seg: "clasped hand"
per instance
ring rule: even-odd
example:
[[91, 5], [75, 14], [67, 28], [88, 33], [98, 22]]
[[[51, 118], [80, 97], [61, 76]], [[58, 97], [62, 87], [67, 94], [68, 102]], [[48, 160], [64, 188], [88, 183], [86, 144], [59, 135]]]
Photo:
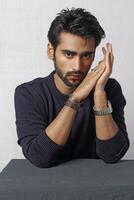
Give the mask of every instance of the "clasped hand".
[[95, 86], [94, 88], [94, 92], [96, 92], [98, 90], [104, 90], [105, 85], [108, 79], [112, 72], [113, 63], [114, 57], [113, 55], [112, 44], [108, 43], [105, 45], [107, 46], [102, 48], [103, 56], [104, 56], [103, 59], [104, 60], [102, 60], [98, 63], [97, 67], [94, 68], [93, 71], [97, 70], [95, 69], [101, 66], [103, 66], [105, 69], [103, 73], [101, 75], [97, 81]]
[[94, 93], [94, 95], [101, 91], [104, 91], [104, 88], [107, 81], [112, 72], [113, 61], [114, 57], [113, 58], [112, 44], [108, 43], [105, 45], [107, 46], [102, 48], [103, 56], [103, 60], [101, 60], [95, 68], [89, 72], [81, 83], [75, 90], [72, 94], [73, 99], [77, 102], [80, 102], [84, 100], [89, 94], [92, 90]]

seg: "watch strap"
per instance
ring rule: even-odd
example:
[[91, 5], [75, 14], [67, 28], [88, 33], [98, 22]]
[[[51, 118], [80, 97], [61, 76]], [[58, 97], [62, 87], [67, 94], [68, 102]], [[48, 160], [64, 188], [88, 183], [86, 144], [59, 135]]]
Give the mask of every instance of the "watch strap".
[[100, 110], [96, 110], [94, 105], [94, 108], [93, 106], [94, 114], [97, 116], [99, 116], [111, 114], [113, 111], [112, 106], [109, 100], [107, 100], [107, 103], [108, 107], [104, 109]]

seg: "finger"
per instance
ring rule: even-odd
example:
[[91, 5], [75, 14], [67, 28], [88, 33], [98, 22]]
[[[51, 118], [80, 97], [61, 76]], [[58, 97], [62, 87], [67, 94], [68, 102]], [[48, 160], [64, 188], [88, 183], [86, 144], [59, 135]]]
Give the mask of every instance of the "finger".
[[104, 65], [98, 68], [98, 69], [94, 71], [94, 75], [97, 79], [98, 78], [102, 75], [105, 70], [106, 67]]
[[112, 67], [112, 62], [111, 57], [111, 53], [109, 53], [108, 57], [109, 55], [109, 60], [108, 58], [109, 62], [109, 66]]
[[108, 75], [109, 77], [112, 72], [112, 65], [110, 55], [110, 53], [108, 51], [106, 58], [106, 70], [105, 70], [107, 75]]
[[95, 68], [91, 69], [91, 73], [95, 75], [99, 74], [100, 72], [105, 70], [106, 66], [104, 65], [97, 65]]
[[102, 65], [101, 63], [104, 61], [100, 61], [97, 66], [91, 69], [91, 71], [95, 71], [103, 66]]
[[107, 45], [107, 50], [110, 54], [110, 62], [112, 68], [113, 65], [114, 58], [113, 53], [112, 44], [108, 43], [107, 43], [106, 47]]
[[103, 60], [98, 62], [98, 65], [105, 65], [105, 63], [104, 58]]
[[106, 55], [106, 51], [105, 47], [102, 47], [102, 51], [104, 56]]
[[111, 64], [111, 57], [109, 52], [107, 52], [106, 55], [106, 66], [109, 68]]
[[113, 50], [111, 42], [109, 46], [109, 47], [111, 54], [113, 54]]
[[102, 46], [102, 50], [104, 57], [103, 61], [104, 60], [105, 62], [106, 52], [107, 52], [105, 48], [103, 47]]
[[107, 50], [110, 54], [111, 63], [112, 63], [113, 57], [113, 53], [112, 44], [111, 43], [107, 43], [106, 47], [107, 45]]
[[110, 47], [111, 55], [111, 64], [113, 67], [114, 55], [113, 57], [113, 52], [112, 43]]
[[112, 56], [111, 66], [112, 65], [113, 67], [114, 57], [115, 56]]

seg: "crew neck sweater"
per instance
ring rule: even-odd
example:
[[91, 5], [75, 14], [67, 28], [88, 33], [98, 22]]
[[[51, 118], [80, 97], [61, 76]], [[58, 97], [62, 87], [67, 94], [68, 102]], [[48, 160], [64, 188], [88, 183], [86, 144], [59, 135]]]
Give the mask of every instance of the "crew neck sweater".
[[121, 159], [129, 148], [129, 140], [126, 127], [124, 116], [124, 108], [126, 104], [126, 101], [124, 96], [120, 85], [115, 79], [109, 78], [105, 86], [106, 96], [107, 94], [107, 99], [111, 102], [113, 109], [112, 115], [119, 128], [118, 133], [113, 137], [107, 140], [101, 140], [96, 137], [95, 122], [95, 118], [93, 108], [93, 99], [91, 94], [84, 100], [76, 114], [69, 136], [67, 141], [64, 145], [60, 145], [51, 140], [46, 133], [45, 129], [55, 118], [63, 107], [65, 103], [69, 96], [60, 92], [55, 85], [54, 76], [55, 70], [48, 75], [49, 76], [44, 77], [40, 77], [28, 82], [26, 82], [16, 87], [15, 92], [14, 99], [15, 103], [16, 125], [18, 139], [18, 143], [21, 147], [24, 155], [31, 163], [40, 168], [51, 167], [70, 160], [79, 158], [100, 159], [107, 163], [114, 163]]

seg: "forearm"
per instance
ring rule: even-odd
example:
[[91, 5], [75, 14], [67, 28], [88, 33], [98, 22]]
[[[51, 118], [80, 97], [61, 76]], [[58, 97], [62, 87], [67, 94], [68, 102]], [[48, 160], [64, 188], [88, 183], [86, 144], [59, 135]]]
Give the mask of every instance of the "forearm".
[[49, 125], [45, 130], [45, 131], [49, 138], [55, 142], [56, 144], [63, 145], [65, 144], [69, 136], [71, 128], [72, 128], [73, 120], [74, 122], [75, 116], [77, 111], [67, 106], [64, 106], [57, 116]]
[[[111, 114], [107, 114], [109, 115], [97, 116], [95, 116], [96, 135], [98, 139], [102, 140], [106, 140], [110, 139], [116, 135], [118, 131], [118, 127]], [[107, 100], [105, 91], [98, 91], [94, 93], [94, 105], [96, 110], [101, 110], [107, 108]]]
[[59, 113], [55, 119], [48, 125], [46, 129], [41, 132], [36, 138], [31, 141], [31, 138], [29, 137], [21, 141], [21, 143], [25, 157], [32, 163], [37, 166], [43, 168], [54, 166], [54, 165], [59, 163], [59, 156], [63, 149], [63, 146], [66, 142], [69, 136], [75, 116], [77, 111], [69, 107], [65, 106], [64, 106]]
[[[107, 114], [109, 115], [99, 116], [95, 116], [96, 132], [96, 149], [97, 155], [107, 163], [112, 163], [116, 162], [123, 157], [129, 146], [128, 141], [124, 136], [124, 134], [117, 124], [114, 120], [111, 114]], [[102, 91], [104, 92], [94, 93], [94, 100], [95, 108], [99, 110], [104, 109], [107, 107], [107, 100], [105, 91]]]

